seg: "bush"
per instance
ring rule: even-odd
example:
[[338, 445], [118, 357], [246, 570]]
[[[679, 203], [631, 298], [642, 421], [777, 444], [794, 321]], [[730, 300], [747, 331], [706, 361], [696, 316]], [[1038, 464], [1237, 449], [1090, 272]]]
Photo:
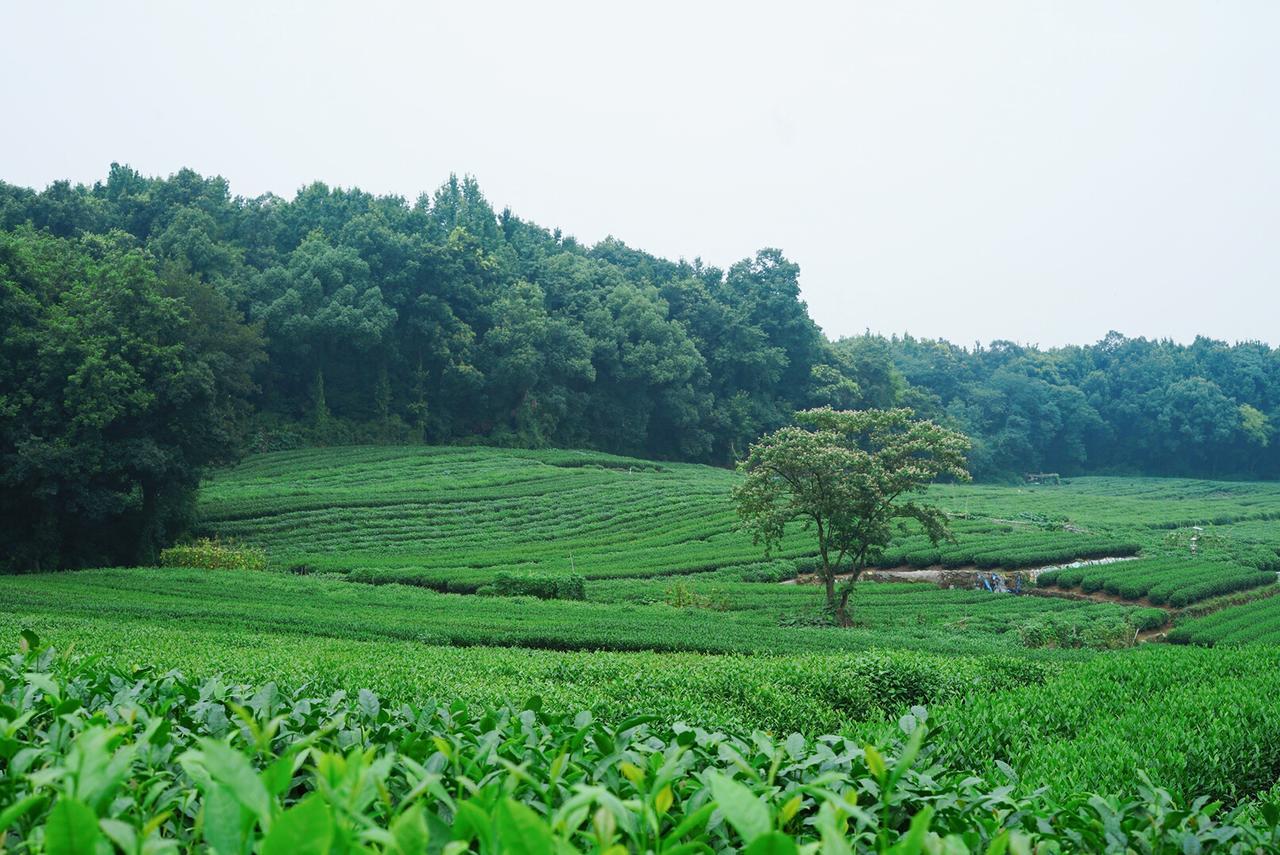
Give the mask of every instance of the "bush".
[[[5, 728], [22, 751], [0, 779], [6, 845], [14, 852], [115, 852], [109, 840], [129, 842], [123, 851], [325, 852], [354, 850], [349, 839], [377, 841], [362, 852], [423, 852], [429, 840], [455, 852], [792, 852], [1009, 852], [1114, 851], [1118, 839], [1132, 852], [1273, 851], [1280, 832], [1269, 800], [1246, 818], [1205, 802], [1222, 789], [1213, 777], [1188, 780], [1207, 796], [1193, 803], [1149, 784], [1101, 750], [1067, 760], [1090, 789], [1102, 774], [1121, 775], [1123, 800], [1015, 791], [1009, 766], [972, 773], [952, 758], [969, 756], [993, 766], [1007, 740], [1051, 700], [1054, 712], [1085, 696], [1090, 717], [1111, 698], [1074, 688], [1068, 697], [1054, 697], [1052, 684], [1022, 690], [1019, 707], [985, 707], [975, 721], [953, 720], [933, 729], [927, 709], [914, 707], [871, 744], [843, 736], [809, 737], [660, 723], [645, 715], [609, 722], [588, 711], [548, 715], [539, 696], [517, 706], [473, 707], [463, 703], [396, 706], [369, 689], [326, 696], [271, 683], [245, 686], [105, 668], [93, 660], [57, 656], [27, 632], [24, 652], [0, 660], [0, 710], [27, 709]], [[1257, 760], [1250, 727], [1212, 733], [1198, 753], [1235, 749], [1227, 761]], [[1044, 754], [1022, 754], [1016, 767], [1044, 774]], [[1146, 730], [1119, 744], [1157, 752]], [[1243, 766], [1251, 793], [1270, 767]], [[1024, 752], [1056, 747], [1046, 739], [1014, 742]], [[1176, 785], [1185, 778], [1165, 764]]]
[[495, 576], [493, 583], [478, 590], [477, 593], [502, 596], [531, 596], [541, 599], [586, 600], [584, 577], [578, 574], [558, 575], [525, 572], [499, 571]]
[[159, 557], [159, 566], [178, 567], [191, 567], [209, 569], [256, 570], [266, 570], [268, 565], [266, 552], [262, 548], [238, 545], [233, 542], [221, 542], [215, 539], [201, 538], [189, 544], [179, 545], [163, 550]]
[[722, 593], [702, 594], [683, 582], [677, 581], [667, 588], [664, 597], [664, 603], [677, 608], [697, 608], [715, 611], [727, 611], [731, 608], [728, 598]]
[[1169, 614], [1163, 610], [1155, 608], [1134, 609], [1128, 616], [1128, 620], [1133, 627], [1141, 632], [1162, 627], [1168, 622]]
[[[775, 583], [795, 579], [799, 570], [797, 561], [778, 559], [777, 560], [757, 562], [742, 565], [740, 578], [746, 582]], [[813, 572], [813, 568], [809, 568], [808, 572]]]

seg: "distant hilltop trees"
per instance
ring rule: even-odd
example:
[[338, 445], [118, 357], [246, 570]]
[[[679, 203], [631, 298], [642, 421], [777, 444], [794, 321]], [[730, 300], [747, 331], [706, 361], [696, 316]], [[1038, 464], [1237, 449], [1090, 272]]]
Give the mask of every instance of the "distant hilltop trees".
[[590, 247], [490, 206], [473, 179], [452, 177], [434, 193], [414, 200], [312, 184], [293, 197], [233, 198], [226, 180], [185, 170], [161, 179], [115, 164], [105, 179], [90, 186], [56, 182], [41, 192], [0, 183], [0, 510], [22, 519], [74, 518], [74, 531], [42, 531], [35, 553], [62, 564], [87, 560], [67, 538], [92, 545], [98, 519], [119, 558], [152, 551], [182, 519], [201, 470], [243, 452], [313, 443], [478, 441], [496, 445], [585, 447], [657, 458], [729, 464], [796, 411], [825, 405], [840, 410], [903, 406], [973, 437], [970, 469], [977, 478], [1019, 479], [1026, 472], [1117, 471], [1243, 477], [1280, 475], [1280, 454], [1271, 440], [1280, 416], [1280, 353], [1262, 344], [1198, 340], [1190, 346], [1112, 335], [1095, 345], [1042, 351], [1005, 342], [965, 350], [943, 341], [863, 336], [831, 342], [823, 336], [800, 297], [797, 265], [773, 248], [724, 268], [651, 256], [610, 237]]

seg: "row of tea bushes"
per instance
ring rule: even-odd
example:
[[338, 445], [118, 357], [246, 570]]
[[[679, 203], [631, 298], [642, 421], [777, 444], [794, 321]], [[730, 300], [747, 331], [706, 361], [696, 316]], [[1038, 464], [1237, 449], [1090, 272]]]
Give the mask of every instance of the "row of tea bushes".
[[390, 707], [372, 692], [318, 696], [269, 684], [253, 687], [110, 669], [33, 647], [0, 665], [0, 729], [7, 758], [0, 779], [0, 846], [53, 854], [85, 852], [161, 853], [198, 850], [269, 855], [340, 853], [562, 853], [695, 852], [800, 853], [1018, 853], [1071, 851], [1254, 852], [1280, 845], [1277, 811], [1270, 804], [1248, 819], [1199, 800], [1189, 807], [1162, 789], [1133, 780], [1134, 799], [1071, 798], [1061, 801], [1017, 795], [1006, 774], [988, 780], [942, 766], [923, 707], [902, 716], [896, 734], [875, 746], [842, 737], [733, 733], [652, 722], [643, 716], [615, 722], [544, 713], [537, 698], [519, 707], [479, 709], [456, 703]]

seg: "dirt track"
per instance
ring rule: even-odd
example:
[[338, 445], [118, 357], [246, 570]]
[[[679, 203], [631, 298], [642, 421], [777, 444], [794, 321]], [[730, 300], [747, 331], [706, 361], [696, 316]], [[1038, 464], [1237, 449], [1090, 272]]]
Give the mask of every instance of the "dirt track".
[[[914, 568], [906, 565], [893, 568], [874, 568], [864, 571], [861, 578], [867, 581], [906, 582], [928, 582], [968, 587], [976, 585], [978, 575], [995, 573], [1008, 577], [1018, 576], [1033, 581], [1043, 572], [1071, 567], [1100, 565], [1131, 560], [1132, 556], [1105, 558], [1013, 570], [1001, 568], [983, 569], [973, 565], [950, 568], [935, 565], [924, 568]], [[785, 580], [780, 584], [820, 584], [816, 575], [807, 574], [792, 580]], [[837, 581], [849, 579], [852, 574], [838, 574]]]

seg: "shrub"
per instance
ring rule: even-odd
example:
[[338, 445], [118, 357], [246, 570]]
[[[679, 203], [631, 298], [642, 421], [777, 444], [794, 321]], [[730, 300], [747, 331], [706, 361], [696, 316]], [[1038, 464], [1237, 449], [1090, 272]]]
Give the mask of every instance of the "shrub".
[[161, 566], [176, 567], [191, 567], [209, 569], [266, 570], [268, 565], [266, 552], [262, 548], [241, 545], [231, 542], [222, 542], [216, 539], [202, 538], [189, 544], [173, 546], [162, 551], [158, 560]]
[[477, 593], [505, 596], [530, 596], [542, 599], [586, 600], [584, 577], [578, 574], [556, 575], [527, 572], [500, 571], [495, 574], [493, 584], [480, 589]]
[[[788, 560], [779, 559], [775, 560], [751, 563], [742, 566], [740, 578], [744, 581], [751, 582], [776, 583], [796, 578], [799, 571], [800, 562]], [[812, 568], [808, 568], [806, 572], [812, 572]]]
[[1168, 622], [1169, 614], [1163, 610], [1155, 608], [1142, 608], [1133, 610], [1128, 616], [1128, 620], [1134, 628], [1140, 631], [1144, 631], [1162, 627]]
[[730, 610], [730, 604], [726, 596], [718, 593], [704, 594], [698, 592], [683, 582], [674, 582], [665, 592], [664, 600], [667, 604], [677, 608], [697, 608], [718, 611], [726, 611]]
[[1075, 617], [1049, 614], [1018, 625], [1017, 630], [1022, 645], [1031, 648], [1083, 649], [1110, 650], [1133, 646], [1138, 631], [1163, 625], [1167, 617], [1160, 609], [1137, 609], [1123, 616], [1110, 616], [1082, 621]]
[[[370, 841], [361, 851], [389, 853], [435, 851], [525, 852], [899, 852], [1112, 851], [1120, 839], [1134, 852], [1273, 851], [1280, 829], [1269, 801], [1250, 816], [1221, 812], [1214, 780], [1196, 780], [1208, 795], [1190, 805], [1111, 762], [1111, 755], [1084, 757], [1090, 787], [1102, 772], [1127, 776], [1124, 800], [1019, 793], [1010, 766], [975, 776], [952, 759], [978, 750], [984, 766], [998, 758], [998, 741], [1027, 730], [1023, 720], [1054, 687], [1037, 685], [1009, 719], [1005, 707], [983, 708], [981, 718], [931, 728], [929, 711], [915, 706], [872, 744], [842, 736], [769, 735], [655, 722], [648, 715], [607, 722], [586, 709], [575, 715], [546, 714], [538, 696], [521, 705], [473, 709], [464, 703], [395, 706], [368, 689], [325, 697], [271, 684], [246, 686], [103, 668], [93, 661], [56, 656], [28, 633], [25, 652], [0, 661], [0, 710], [27, 709], [13, 721], [2, 717], [12, 742], [25, 746], [0, 779], [4, 843], [16, 852], [106, 852], [116, 840], [124, 852], [229, 851], [260, 853], [354, 851], [348, 840]], [[1237, 726], [1239, 745], [1212, 738], [1201, 751], [1249, 747], [1251, 729]], [[1042, 756], [1019, 756], [1017, 766], [1043, 772]], [[1070, 698], [1051, 698], [1059, 709], [1084, 693], [1077, 689]], [[1027, 739], [1014, 746], [1034, 750], [1045, 740]], [[1151, 751], [1146, 738], [1121, 741]], [[1228, 759], [1257, 759], [1238, 750]], [[1094, 694], [1090, 715], [1105, 701]]]

